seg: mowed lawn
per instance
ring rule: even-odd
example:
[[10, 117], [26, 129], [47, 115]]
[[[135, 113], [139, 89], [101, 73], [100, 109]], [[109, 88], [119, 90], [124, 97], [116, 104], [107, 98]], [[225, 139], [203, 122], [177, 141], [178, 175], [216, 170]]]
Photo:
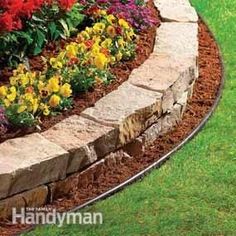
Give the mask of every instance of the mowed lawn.
[[226, 72], [226, 84], [222, 100], [217, 110], [200, 134], [173, 156], [171, 160], [159, 169], [154, 171], [143, 180], [127, 188], [123, 191], [84, 210], [94, 212], [103, 212], [104, 224], [94, 226], [66, 225], [61, 228], [54, 226], [41, 227], [27, 235], [58, 235], [119, 236], [152, 235], [150, 236], [165, 235], [236, 235], [236, 0], [193, 0], [192, 2], [198, 11], [205, 19], [214, 33], [222, 49]]

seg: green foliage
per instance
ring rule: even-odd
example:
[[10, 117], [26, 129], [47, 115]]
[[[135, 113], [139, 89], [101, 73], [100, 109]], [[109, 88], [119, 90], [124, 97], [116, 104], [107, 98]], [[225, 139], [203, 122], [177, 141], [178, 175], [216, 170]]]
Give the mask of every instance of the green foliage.
[[93, 87], [95, 83], [102, 83], [107, 84], [113, 79], [113, 75], [111, 75], [108, 71], [104, 70], [97, 69], [96, 67], [91, 67], [88, 66], [84, 67], [76, 67], [71, 77], [71, 84], [73, 92], [75, 95], [80, 93], [82, 92], [86, 92], [91, 88]]
[[15, 105], [10, 107], [11, 108], [6, 110], [6, 115], [8, 119], [11, 124], [12, 125], [18, 127], [23, 127], [21, 128], [27, 127], [31, 127], [35, 126], [35, 119], [33, 115], [29, 112], [25, 111], [26, 112], [18, 113], [17, 111], [20, 105], [16, 104]]
[[4, 59], [3, 63], [7, 64], [14, 67], [27, 55], [37, 55], [41, 53], [46, 43], [50, 41], [54, 41], [62, 38], [65, 39], [70, 37], [77, 32], [77, 29], [84, 19], [84, 15], [81, 13], [82, 9], [79, 4], [75, 4], [71, 11], [65, 13], [60, 11], [59, 7], [45, 7], [39, 12], [33, 15], [32, 19], [27, 21], [24, 30], [18, 31], [14, 31], [10, 33], [4, 34], [0, 36], [0, 57]]

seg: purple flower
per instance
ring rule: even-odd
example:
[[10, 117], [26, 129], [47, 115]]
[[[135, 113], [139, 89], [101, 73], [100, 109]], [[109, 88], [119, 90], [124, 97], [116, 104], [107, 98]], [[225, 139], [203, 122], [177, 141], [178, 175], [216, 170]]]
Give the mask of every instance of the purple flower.
[[135, 29], [139, 31], [155, 25], [158, 23], [155, 17], [152, 13], [150, 9], [144, 4], [139, 4], [137, 3], [142, 1], [132, 0], [99, 0], [95, 1], [91, 0], [87, 1], [81, 0], [80, 2], [84, 5], [86, 9], [90, 8], [95, 6], [100, 8], [101, 9], [105, 9], [109, 12], [107, 13], [113, 14], [122, 18], [123, 18], [129, 22]]

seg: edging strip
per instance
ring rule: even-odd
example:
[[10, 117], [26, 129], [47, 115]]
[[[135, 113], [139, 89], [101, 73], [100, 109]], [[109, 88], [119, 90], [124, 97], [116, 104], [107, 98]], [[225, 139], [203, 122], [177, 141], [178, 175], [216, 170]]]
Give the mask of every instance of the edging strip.
[[[42, 185], [64, 179], [67, 175], [85, 168], [110, 153], [130, 143], [131, 147], [135, 142], [150, 143], [156, 137], [148, 134], [155, 132], [156, 136], [172, 128], [182, 117], [188, 98], [191, 94], [194, 83], [198, 76], [198, 26], [195, 12], [187, 0], [156, 0], [155, 3], [164, 19], [168, 18], [169, 22], [165, 22], [158, 28], [156, 42], [153, 53], [145, 63], [132, 72], [128, 82], [123, 83], [120, 87], [97, 102], [94, 107], [86, 109], [80, 116], [72, 116], [62, 121], [50, 129], [41, 134], [34, 134], [12, 140], [8, 140], [0, 145], [0, 180], [1, 184], [0, 189], [0, 203], [0, 217], [9, 217], [12, 199], [19, 197], [23, 199], [22, 194], [28, 194], [28, 200], [18, 206], [40, 206], [45, 202], [43, 193], [40, 200], [35, 200], [35, 195], [29, 193], [36, 188], [46, 188]], [[169, 11], [171, 4], [175, 4], [175, 8], [185, 8], [181, 12], [187, 16], [184, 21], [180, 17], [173, 14], [177, 11]], [[166, 17], [166, 11], [168, 11], [168, 17]], [[20, 193], [28, 189], [28, 192]], [[48, 191], [42, 191], [45, 195]], [[19, 194], [10, 198], [13, 194]]]

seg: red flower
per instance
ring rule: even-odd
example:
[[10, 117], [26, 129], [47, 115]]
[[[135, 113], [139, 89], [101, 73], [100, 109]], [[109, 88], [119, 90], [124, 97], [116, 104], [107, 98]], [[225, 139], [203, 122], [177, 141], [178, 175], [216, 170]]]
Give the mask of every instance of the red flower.
[[87, 48], [91, 48], [93, 46], [94, 42], [93, 40], [89, 40], [85, 41], [85, 44]]
[[23, 26], [23, 24], [26, 19], [30, 19], [35, 12], [39, 10], [40, 10], [43, 5], [49, 6], [54, 3], [57, 3], [62, 9], [67, 11], [70, 10], [77, 1], [78, 0], [24, 0], [0, 0], [0, 12], [0, 32], [4, 32], [5, 31], [9, 32], [15, 30], [21, 30]]
[[76, 2], [76, 0], [58, 0], [58, 2], [60, 6], [62, 9], [67, 11], [71, 9]]
[[3, 13], [0, 17], [0, 24], [2, 29], [0, 30], [5, 31], [12, 31], [14, 28], [14, 21], [12, 15], [7, 12]]

